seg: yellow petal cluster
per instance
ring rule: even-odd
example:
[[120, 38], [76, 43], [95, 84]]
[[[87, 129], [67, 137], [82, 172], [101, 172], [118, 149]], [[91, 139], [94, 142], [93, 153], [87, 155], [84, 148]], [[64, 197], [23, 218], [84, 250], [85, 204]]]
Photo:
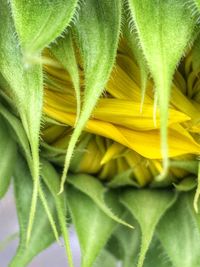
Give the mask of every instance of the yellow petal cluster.
[[[75, 171], [96, 174], [103, 179], [109, 179], [118, 174], [127, 170], [132, 170], [132, 175], [139, 185], [144, 185], [153, 179], [162, 169], [161, 165], [160, 132], [160, 113], [154, 101], [154, 86], [151, 79], [148, 80], [146, 93], [143, 106], [141, 108], [140, 70], [126, 46], [122, 43], [119, 49], [116, 63], [109, 81], [106, 86], [105, 91], [98, 103], [91, 117], [84, 128], [85, 136], [81, 138], [77, 148], [78, 150], [79, 145], [87, 135], [90, 137], [86, 146], [84, 147], [85, 151], [76, 163]], [[168, 130], [169, 150], [169, 156], [172, 160], [180, 158], [190, 159], [195, 158], [199, 155], [200, 151], [199, 133], [200, 129], [200, 82], [196, 73], [192, 69], [191, 57], [188, 55], [181, 64], [175, 75], [173, 85], [169, 110]], [[43, 131], [43, 139], [49, 144], [58, 148], [66, 149], [76, 120], [76, 99], [72, 83], [68, 73], [64, 69], [57, 61], [54, 66], [45, 65], [44, 70], [46, 74], [44, 106], [43, 109], [44, 114], [54, 120], [61, 125], [47, 125]], [[172, 169], [171, 173], [179, 177], [184, 176], [186, 171]], [[80, 67], [80, 78], [82, 98], [83, 97], [84, 85], [84, 77]], [[48, 51], [45, 52], [49, 56]]]

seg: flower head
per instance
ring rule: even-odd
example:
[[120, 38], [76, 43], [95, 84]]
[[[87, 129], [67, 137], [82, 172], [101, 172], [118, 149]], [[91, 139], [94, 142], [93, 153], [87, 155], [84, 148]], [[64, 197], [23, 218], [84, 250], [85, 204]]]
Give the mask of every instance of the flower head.
[[[105, 89], [84, 129], [84, 131], [75, 150], [70, 169], [76, 173], [80, 173], [93, 174], [101, 179], [105, 179], [109, 181], [111, 185], [115, 184], [119, 185], [118, 177], [128, 173], [129, 179], [124, 181], [120, 181], [120, 185], [133, 184], [139, 186], [143, 186], [155, 180], [162, 170], [162, 158], [160, 146], [160, 115], [159, 108], [155, 109], [153, 85], [152, 79], [148, 81], [147, 90], [142, 108], [141, 106], [140, 71], [133, 57], [128, 52], [128, 48], [123, 40], [123, 45], [119, 48], [115, 66]], [[198, 119], [200, 110], [193, 91], [196, 85], [198, 75], [192, 70], [191, 52], [181, 64], [179, 69], [177, 69], [173, 83], [172, 94], [169, 111], [168, 129], [169, 137], [169, 157], [172, 162], [197, 160], [200, 150], [200, 144], [197, 137], [200, 125]], [[76, 121], [76, 100], [74, 88], [68, 72], [55, 60], [57, 59], [51, 57], [55, 62], [55, 66], [44, 66], [46, 74], [44, 106], [43, 111], [46, 116], [56, 121], [50, 124], [48, 122], [43, 131], [43, 138], [50, 146], [61, 149], [66, 150]], [[178, 169], [171, 167], [168, 182], [174, 182], [181, 178], [183, 178], [189, 174], [186, 170]], [[84, 88], [84, 78], [80, 67], [81, 84]], [[191, 69], [180, 70], [184, 66]], [[190, 61], [190, 66], [185, 65]], [[190, 80], [193, 75], [193, 82]], [[188, 82], [192, 83], [187, 86]]]

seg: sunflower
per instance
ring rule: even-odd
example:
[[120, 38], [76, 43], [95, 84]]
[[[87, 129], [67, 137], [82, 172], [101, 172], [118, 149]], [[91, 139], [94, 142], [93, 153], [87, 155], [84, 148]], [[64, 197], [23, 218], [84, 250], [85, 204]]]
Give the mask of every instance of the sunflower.
[[0, 198], [4, 197], [12, 180], [14, 186], [16, 206], [20, 229], [20, 240], [18, 249], [9, 266], [14, 267], [24, 267], [39, 253], [55, 241], [64, 245], [70, 267], [74, 267], [69, 235], [69, 226], [74, 225], [80, 243], [82, 260], [81, 267], [103, 266], [144, 267], [158, 266], [165, 267], [198, 267], [200, 263], [200, 219], [199, 215], [200, 171], [199, 157], [200, 151], [200, 51], [199, 22], [200, 2], [196, 0], [162, 0], [158, 1], [144, 0], [84, 0], [58, 0], [52, 1], [0, 0], [0, 22], [2, 26], [0, 30], [0, 148], [2, 155], [0, 162]]

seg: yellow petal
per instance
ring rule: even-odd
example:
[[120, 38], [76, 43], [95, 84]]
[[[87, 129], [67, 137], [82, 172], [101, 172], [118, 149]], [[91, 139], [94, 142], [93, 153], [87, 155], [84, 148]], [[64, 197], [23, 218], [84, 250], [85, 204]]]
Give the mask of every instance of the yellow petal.
[[[140, 103], [132, 101], [115, 99], [100, 99], [96, 108], [93, 113], [93, 118], [109, 122], [126, 127], [131, 129], [144, 131], [154, 129], [160, 127], [160, 115], [157, 111], [156, 118], [157, 123], [156, 127], [154, 123], [153, 112], [153, 105], [149, 104], [144, 104], [142, 114], [140, 111]], [[168, 124], [170, 125], [176, 123], [181, 123], [190, 120], [188, 116], [174, 109], [169, 109], [169, 117]]]
[[124, 150], [124, 146], [120, 145], [122, 144], [117, 143], [113, 143], [107, 150], [104, 155], [101, 161], [101, 165], [105, 164], [106, 163], [112, 159], [116, 157], [115, 156], [120, 154]]
[[[140, 112], [140, 103], [138, 102], [126, 100], [106, 98], [99, 99], [99, 101], [92, 115], [92, 118], [112, 123], [136, 130], [149, 130], [157, 128], [158, 130], [160, 123], [160, 119], [159, 112], [157, 112], [157, 124], [156, 127], [154, 123], [153, 112], [153, 105], [147, 103], [143, 105], [143, 113]], [[76, 105], [75, 98], [72, 96], [53, 92], [49, 90], [45, 90], [45, 102], [53, 107], [66, 113], [76, 113]], [[169, 125], [176, 123], [181, 123], [190, 120], [188, 116], [174, 109], [169, 109]]]
[[[148, 158], [153, 159], [162, 159], [160, 148], [160, 134], [158, 130], [142, 131], [135, 131], [121, 126], [117, 126], [113, 124], [106, 122], [98, 120], [90, 119], [87, 123], [84, 130], [91, 133], [106, 137], [119, 143], [135, 151], [141, 155]], [[186, 154], [200, 154], [200, 146], [187, 134], [183, 133], [176, 129], [169, 129], [169, 156], [173, 157]], [[75, 120], [75, 114], [66, 113], [45, 104], [44, 107], [44, 112], [49, 116], [67, 125], [74, 126]]]

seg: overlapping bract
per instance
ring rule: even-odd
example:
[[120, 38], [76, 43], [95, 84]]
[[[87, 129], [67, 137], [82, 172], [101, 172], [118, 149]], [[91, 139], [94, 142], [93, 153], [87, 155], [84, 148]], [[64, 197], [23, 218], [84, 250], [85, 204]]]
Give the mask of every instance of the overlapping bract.
[[[194, 267], [198, 266], [199, 230], [199, 216], [193, 212], [191, 200], [194, 194], [186, 193], [180, 196], [173, 206], [177, 194], [156, 190], [148, 190], [122, 189], [122, 186], [140, 187], [148, 184], [152, 187], [168, 186], [177, 190], [187, 191], [196, 188], [198, 168], [199, 142], [200, 84], [199, 80], [198, 37], [193, 49], [181, 63], [177, 71], [175, 70], [187, 47], [192, 44], [199, 31], [197, 20], [192, 14], [199, 14], [199, 1], [154, 1], [88, 0], [24, 1], [12, 0], [8, 2], [1, 0], [0, 22], [3, 26], [0, 30], [0, 105], [1, 149], [6, 149], [0, 172], [0, 198], [6, 193], [13, 172], [20, 228], [20, 246], [10, 266], [15, 267], [24, 266], [38, 253], [62, 234], [71, 267], [73, 266], [68, 236], [66, 217], [69, 207], [80, 241], [82, 252], [82, 266], [87, 267], [92, 266], [98, 254], [111, 236], [111, 247], [106, 248], [128, 267], [138, 260], [138, 266], [160, 265], [165, 264], [154, 256], [160, 242], [163, 246], [163, 252], [172, 260], [168, 265], [178, 267], [183, 264], [182, 257], [177, 257], [171, 248], [171, 241], [165, 227], [172, 222], [169, 232], [174, 236], [177, 222], [173, 215], [176, 211], [178, 219], [183, 220], [185, 213], [187, 218], [180, 232], [179, 240], [184, 239], [185, 247], [179, 251], [179, 255], [185, 255], [184, 267], [189, 267], [191, 256]], [[105, 186], [93, 177], [80, 175], [85, 172], [105, 181], [106, 187], [119, 188], [106, 193]], [[145, 256], [154, 232], [158, 224], [157, 234], [159, 241], [153, 240], [145, 262]], [[65, 190], [65, 180], [69, 167], [74, 176], [69, 176], [70, 186]], [[151, 214], [152, 226], [147, 235], [146, 214]], [[164, 162], [164, 174], [169, 173], [160, 183], [154, 179], [163, 172], [162, 161]], [[146, 234], [146, 240], [143, 235], [141, 254], [138, 253], [140, 231]], [[9, 168], [10, 160], [15, 160], [17, 153], [21, 154], [14, 167]], [[125, 250], [131, 239], [135, 246], [130, 253]], [[126, 230], [119, 223], [130, 226], [134, 224], [135, 230]], [[191, 242], [195, 249], [194, 257], [187, 248]], [[41, 244], [39, 238], [44, 229], [46, 237]], [[64, 170], [60, 187], [60, 167], [64, 165]], [[119, 245], [121, 253], [116, 253], [112, 247]], [[158, 97], [159, 108], [156, 112], [154, 103]], [[114, 264], [114, 260], [107, 251], [107, 256], [111, 261], [110, 266]], [[198, 208], [198, 189], [195, 200], [195, 207]], [[138, 202], [131, 199], [140, 201], [142, 208], [138, 213]], [[154, 210], [147, 205], [154, 202]], [[129, 209], [135, 219], [131, 219], [131, 214], [127, 215]], [[189, 224], [195, 224], [195, 229], [191, 228]], [[101, 230], [106, 220], [106, 227]], [[59, 188], [62, 194], [58, 196]], [[156, 97], [153, 89], [155, 85]], [[28, 164], [28, 170], [24, 158]]]

